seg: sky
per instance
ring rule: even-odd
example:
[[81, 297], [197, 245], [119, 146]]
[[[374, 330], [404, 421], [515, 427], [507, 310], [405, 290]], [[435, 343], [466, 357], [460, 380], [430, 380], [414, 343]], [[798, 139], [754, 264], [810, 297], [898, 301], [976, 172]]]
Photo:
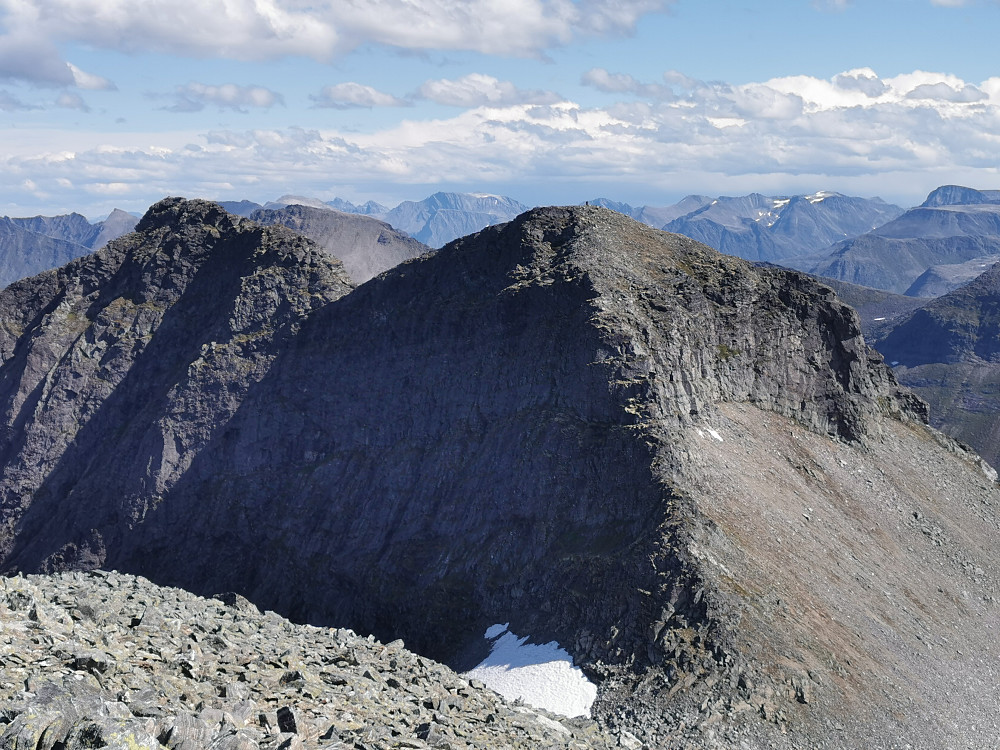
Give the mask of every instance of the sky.
[[99, 220], [116, 207], [139, 213], [164, 195], [264, 202], [289, 194], [392, 205], [443, 191], [502, 194], [530, 205], [579, 203], [601, 197], [637, 205], [668, 206], [686, 195], [805, 194], [828, 190], [913, 206], [940, 184], [1000, 189], [1000, 2], [991, 0], [277, 0], [0, 0], [0, 216], [52, 215], [74, 211]]

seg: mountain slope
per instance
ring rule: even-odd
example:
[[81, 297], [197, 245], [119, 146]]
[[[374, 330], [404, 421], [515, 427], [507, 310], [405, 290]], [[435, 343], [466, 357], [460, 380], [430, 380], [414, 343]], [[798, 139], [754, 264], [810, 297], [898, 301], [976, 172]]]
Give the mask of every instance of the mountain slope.
[[123, 574], [94, 572], [0, 579], [0, 623], [5, 637], [0, 652], [5, 663], [0, 695], [5, 717], [0, 722], [0, 747], [78, 750], [96, 747], [160, 750], [166, 748], [319, 748], [368, 746], [414, 748], [437, 746], [480, 748], [592, 750], [613, 746], [614, 738], [603, 738], [592, 720], [555, 718], [525, 706], [510, 705], [488, 689], [405, 649], [401, 641], [383, 644], [345, 630], [295, 625], [271, 613], [262, 613], [243, 598], [231, 593], [209, 600]]
[[282, 209], [260, 209], [249, 215], [252, 220], [265, 225], [281, 224], [311, 239], [343, 263], [345, 270], [355, 283], [360, 284], [401, 262], [429, 252], [430, 248], [418, 241], [394, 229], [387, 223], [368, 217], [326, 208], [320, 209], [292, 204]]
[[1000, 264], [996, 264], [972, 282], [928, 303], [898, 323], [877, 344], [887, 360], [899, 363], [897, 376], [930, 403], [933, 423], [944, 431], [969, 443], [995, 466], [1000, 465], [1000, 371]]
[[529, 208], [510, 198], [495, 195], [448, 193], [438, 192], [419, 202], [406, 201], [398, 205], [383, 216], [379, 216], [394, 227], [409, 234], [419, 241], [433, 248], [438, 248], [452, 240], [480, 230], [484, 227], [508, 221]]
[[0, 287], [13, 282], [62, 265], [105, 245], [110, 241], [132, 230], [138, 220], [125, 212], [116, 209], [106, 220], [92, 224], [81, 215], [76, 213], [51, 217], [38, 216], [29, 218], [0, 218]]
[[5, 286], [15, 281], [51, 268], [55, 268], [90, 252], [89, 248], [80, 244], [34, 232], [5, 217], [0, 217], [0, 286]]
[[[173, 202], [147, 215], [135, 236], [92, 262], [0, 292], [0, 310], [40, 309], [4, 339], [0, 397], [36, 399], [29, 408], [7, 409], [7, 475], [3, 482], [4, 569], [109, 566], [201, 592], [232, 590], [297, 619], [403, 638], [415, 650], [456, 664], [495, 622], [540, 641], [557, 640], [600, 685], [595, 713], [607, 726], [627, 728], [653, 747], [899, 747], [987, 747], [995, 732], [978, 718], [996, 711], [995, 632], [1000, 561], [996, 548], [998, 488], [976, 457], [923, 425], [924, 409], [862, 341], [856, 315], [821, 284], [790, 270], [760, 268], [597, 207], [538, 209], [399, 266], [350, 292], [311, 244], [233, 221], [211, 206]], [[128, 304], [116, 318], [106, 299], [157, 299], [181, 289], [174, 316], [139, 318]], [[111, 391], [100, 406], [85, 374], [100, 355]], [[78, 339], [60, 333], [74, 311], [103, 311]], [[60, 298], [54, 289], [72, 282], [91, 285]], [[115, 345], [95, 352], [85, 333]]]
[[24, 229], [34, 233], [70, 242], [91, 248], [100, 231], [100, 227], [91, 223], [83, 216], [77, 213], [73, 213], [51, 217], [39, 216], [27, 218], [12, 218], [10, 221]]
[[[2, 360], [2, 492], [5, 530], [0, 539], [0, 551], [6, 558], [14, 547], [26, 550], [49, 541], [32, 530], [54, 520], [39, 514], [49, 502], [59, 503], [64, 523], [86, 525], [85, 542], [72, 542], [55, 555], [65, 566], [91, 559], [162, 500], [162, 494], [225, 424], [251, 383], [262, 377], [274, 356], [275, 342], [288, 337], [305, 311], [352, 288], [338, 264], [305, 239], [284, 229], [240, 224], [214, 204], [167, 199], [151, 208], [133, 234], [62, 268], [11, 285], [0, 294], [0, 356]], [[94, 491], [117, 498], [101, 511], [89, 503]]]

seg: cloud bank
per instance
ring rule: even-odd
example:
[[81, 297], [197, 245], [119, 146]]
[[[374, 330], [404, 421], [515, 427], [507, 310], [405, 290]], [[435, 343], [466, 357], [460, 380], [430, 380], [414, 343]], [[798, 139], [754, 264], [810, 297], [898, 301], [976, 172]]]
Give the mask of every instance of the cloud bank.
[[408, 50], [463, 50], [498, 56], [541, 57], [547, 50], [586, 35], [618, 35], [630, 33], [644, 14], [664, 11], [673, 0], [477, 0], [242, 0], [202, 0], [190, 3], [159, 0], [0, 0], [0, 78], [23, 80], [39, 85], [74, 85], [75, 75], [69, 63], [61, 58], [57, 45], [68, 42], [127, 53], [160, 53], [199, 58], [223, 58], [248, 61], [301, 57], [327, 62], [368, 42]]
[[[43, 141], [19, 131], [3, 131], [7, 152], [0, 159], [0, 196], [9, 203], [31, 198], [24, 186], [27, 179], [39, 194], [58, 196], [81, 190], [96, 197], [109, 193], [131, 196], [138, 210], [166, 193], [265, 199], [288, 192], [330, 197], [346, 190], [361, 198], [383, 193], [389, 184], [403, 197], [420, 197], [429, 189], [503, 188], [524, 202], [567, 202], [604, 194], [643, 193], [654, 204], [660, 193], [839, 190], [916, 203], [936, 185], [955, 182], [981, 187], [1000, 187], [996, 157], [1000, 146], [1000, 77], [973, 83], [949, 75], [920, 71], [884, 79], [865, 67], [824, 79], [798, 75], [736, 86], [695, 80], [673, 70], [648, 83], [614, 71], [594, 69], [582, 76], [604, 102], [587, 106], [543, 92], [526, 92], [484, 74], [429, 81], [420, 88], [420, 96], [463, 109], [452, 117], [407, 120], [370, 132], [285, 128], [229, 130], [185, 134], [89, 136], [77, 145], [77, 134]], [[317, 106], [395, 106], [405, 101], [358, 83], [331, 85], [316, 100]], [[198, 101], [245, 103], [245, 91], [228, 99], [209, 86]], [[18, 101], [0, 100], [0, 108], [17, 109]]]

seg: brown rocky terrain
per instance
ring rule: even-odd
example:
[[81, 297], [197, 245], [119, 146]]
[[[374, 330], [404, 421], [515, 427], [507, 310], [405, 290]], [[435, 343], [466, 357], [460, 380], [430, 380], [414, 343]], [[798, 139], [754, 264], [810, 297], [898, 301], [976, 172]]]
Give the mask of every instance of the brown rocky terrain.
[[[134, 234], [91, 261], [0, 294], [7, 332], [0, 381], [6, 412], [2, 561], [8, 572], [111, 567], [203, 594], [231, 590], [297, 621], [352, 628], [456, 666], [485, 627], [509, 621], [512, 632], [562, 644], [600, 687], [593, 713], [607, 733], [628, 731], [649, 747], [986, 748], [997, 740], [997, 476], [978, 456], [926, 426], [926, 408], [863, 341], [857, 316], [827, 287], [794, 271], [759, 267], [596, 207], [538, 209], [410, 261], [351, 291], [336, 266], [309, 242], [234, 219], [208, 204], [171, 201], [155, 205]], [[149, 318], [130, 312], [148, 298], [158, 305]]]

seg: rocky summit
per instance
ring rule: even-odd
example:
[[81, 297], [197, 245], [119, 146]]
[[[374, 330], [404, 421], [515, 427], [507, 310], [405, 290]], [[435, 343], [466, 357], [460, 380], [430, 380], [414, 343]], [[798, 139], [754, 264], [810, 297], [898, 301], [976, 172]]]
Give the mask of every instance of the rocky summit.
[[7, 572], [111, 567], [205, 595], [227, 590], [298, 622], [349, 628], [462, 667], [472, 643], [497, 622], [537, 642], [558, 641], [599, 687], [592, 713], [606, 731], [647, 747], [903, 748], [987, 747], [997, 739], [999, 559], [996, 475], [977, 455], [926, 426], [926, 405], [905, 389], [862, 337], [857, 316], [827, 287], [794, 271], [757, 267], [599, 207], [539, 208], [403, 264], [352, 291], [334, 262], [303, 238], [229, 217], [207, 204], [170, 201], [155, 207], [131, 236], [88, 261], [0, 293], [6, 335], [0, 381], [5, 411], [2, 562]]

